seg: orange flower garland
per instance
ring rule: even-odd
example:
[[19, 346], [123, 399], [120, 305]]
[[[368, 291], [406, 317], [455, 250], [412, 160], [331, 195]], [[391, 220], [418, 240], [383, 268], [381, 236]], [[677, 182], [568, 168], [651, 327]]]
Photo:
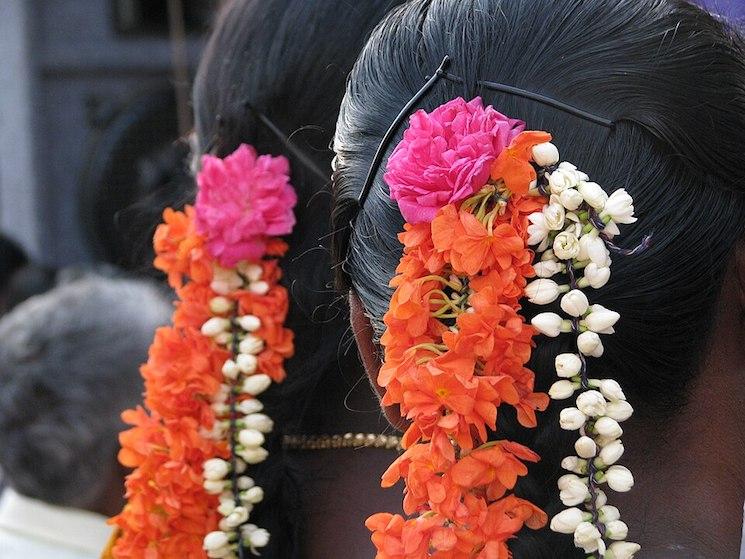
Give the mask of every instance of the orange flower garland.
[[[281, 382], [285, 376], [283, 361], [293, 353], [292, 333], [283, 326], [289, 308], [287, 290], [279, 284], [281, 273], [276, 259], [285, 253], [288, 245], [271, 235], [245, 237], [238, 246], [198, 228], [200, 196], [196, 208], [188, 207], [182, 212], [167, 209], [155, 235], [156, 267], [166, 273], [178, 296], [172, 327], [158, 329], [142, 372], [145, 382], [145, 407], [123, 412], [123, 420], [134, 427], [121, 434], [120, 463], [133, 469], [126, 482], [127, 505], [111, 522], [119, 527], [121, 534], [111, 551], [116, 559], [201, 559], [207, 557], [243, 557], [242, 547], [253, 550], [267, 544], [269, 534], [247, 522], [252, 506], [263, 498], [263, 493], [245, 473], [248, 465], [265, 459], [266, 452], [261, 445], [272, 424], [256, 397], [273, 382]], [[258, 157], [245, 145], [225, 160], [208, 157], [203, 161], [208, 176], [200, 176], [200, 195], [235, 197], [241, 193], [231, 190], [238, 181], [250, 177], [273, 187], [287, 182], [274, 170], [287, 168], [275, 158]], [[294, 192], [278, 197], [278, 209], [290, 215], [282, 218], [290, 229]], [[235, 261], [229, 265], [212, 254], [208, 243], [216, 244]], [[240, 259], [241, 249], [249, 245], [252, 251], [259, 246], [262, 257]], [[225, 479], [215, 475], [215, 467], [225, 469]], [[257, 197], [263, 183], [251, 183]], [[202, 211], [209, 216], [212, 208], [203, 203]], [[279, 210], [274, 214], [276, 232]], [[234, 230], [224, 238], [235, 239]]]
[[391, 286], [396, 288], [384, 320], [386, 328], [381, 340], [386, 356], [377, 381], [386, 391], [382, 404], [400, 406], [402, 416], [410, 423], [401, 442], [406, 450], [383, 475], [382, 485], [389, 488], [402, 478], [405, 482], [404, 511], [410, 518], [380, 512], [367, 520], [378, 559], [471, 558], [509, 558], [507, 541], [525, 526], [538, 529], [547, 523], [546, 514], [532, 504], [509, 493], [519, 477], [527, 475], [527, 464], [540, 458], [525, 446], [504, 440], [488, 441], [488, 433], [496, 430], [498, 406], [505, 404], [515, 408], [521, 425], [536, 427], [536, 410], [546, 409], [548, 396], [534, 392], [534, 373], [525, 366], [530, 357], [534, 330], [518, 312], [528, 278], [534, 277], [533, 252], [528, 247], [528, 216], [542, 208], [547, 200], [532, 189], [531, 147], [551, 139], [544, 132], [522, 132], [493, 160], [491, 180], [475, 194], [440, 207], [431, 221], [408, 223], [399, 237], [405, 249]]

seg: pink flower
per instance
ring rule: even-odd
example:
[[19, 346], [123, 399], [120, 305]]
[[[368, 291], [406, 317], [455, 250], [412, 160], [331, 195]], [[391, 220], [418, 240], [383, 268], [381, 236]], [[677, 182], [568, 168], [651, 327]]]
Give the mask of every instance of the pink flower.
[[483, 107], [482, 98], [478, 97], [467, 103], [463, 98], [455, 99], [437, 108], [430, 114], [421, 109], [411, 116], [409, 127], [388, 161], [385, 179], [389, 187], [391, 198], [397, 201], [402, 214], [409, 224], [431, 221], [438, 210], [445, 205], [463, 200], [478, 191], [487, 184], [492, 165], [498, 156], [525, 127], [522, 121], [508, 118], [495, 110], [492, 106]]
[[296, 195], [289, 181], [289, 161], [283, 156], [274, 157], [267, 155], [258, 156], [254, 148], [243, 143], [235, 152], [223, 159], [209, 155], [202, 157], [202, 168], [197, 177], [198, 189], [195, 206], [197, 231], [206, 238], [209, 251], [223, 266], [231, 267], [241, 260], [256, 260], [264, 254], [268, 237], [290, 234], [295, 223], [293, 209], [297, 201]]

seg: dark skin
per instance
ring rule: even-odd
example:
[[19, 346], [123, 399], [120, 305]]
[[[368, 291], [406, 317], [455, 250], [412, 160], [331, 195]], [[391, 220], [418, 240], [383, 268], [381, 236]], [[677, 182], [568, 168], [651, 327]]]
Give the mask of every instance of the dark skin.
[[[741, 420], [745, 393], [745, 384], [742, 380], [745, 374], [745, 248], [740, 247], [734, 256], [724, 283], [709, 348], [696, 377], [689, 388], [690, 394], [672, 422], [639, 421], [640, 413], [624, 424], [626, 451], [622, 461], [635, 475], [636, 484], [630, 493], [616, 494], [609, 490], [610, 503], [618, 506], [630, 529], [629, 539], [643, 545], [638, 557], [646, 559], [737, 559], [739, 555], [745, 497], [745, 477], [742, 466], [745, 461], [745, 426]], [[380, 396], [385, 392], [376, 383], [381, 363], [379, 347], [374, 343], [372, 327], [358, 296], [353, 291], [350, 295], [351, 321], [361, 356], [371, 383]], [[385, 413], [391, 423], [401, 425], [401, 420], [398, 408], [385, 408]]]

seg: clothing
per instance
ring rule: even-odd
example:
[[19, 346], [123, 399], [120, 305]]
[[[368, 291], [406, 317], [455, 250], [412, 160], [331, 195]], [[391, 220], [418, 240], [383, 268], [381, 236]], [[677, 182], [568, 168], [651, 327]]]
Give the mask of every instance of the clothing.
[[53, 506], [21, 495], [7, 487], [0, 497], [0, 559], [98, 559], [113, 531], [107, 524], [104, 516], [83, 510]]

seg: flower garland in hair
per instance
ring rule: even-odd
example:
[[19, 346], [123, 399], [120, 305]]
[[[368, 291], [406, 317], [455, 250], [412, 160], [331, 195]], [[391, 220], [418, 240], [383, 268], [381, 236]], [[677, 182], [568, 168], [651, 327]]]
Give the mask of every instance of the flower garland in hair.
[[284, 360], [293, 354], [293, 334], [283, 326], [288, 310], [288, 293], [279, 283], [281, 275], [277, 260], [286, 253], [287, 245], [278, 237], [292, 232], [296, 196], [289, 182], [289, 163], [284, 157], [258, 156], [252, 146], [242, 145], [225, 159], [205, 155], [198, 178], [199, 188], [195, 205], [182, 212], [167, 209], [155, 235], [156, 267], [168, 274], [168, 279], [178, 296], [172, 327], [158, 329], [142, 372], [145, 382], [145, 408], [125, 411], [122, 418], [134, 427], [121, 435], [120, 462], [133, 470], [126, 480], [127, 505], [112, 521], [122, 532], [112, 551], [117, 559], [189, 558], [237, 558], [268, 545], [269, 532], [249, 522], [253, 506], [263, 500], [263, 491], [250, 476], [250, 466], [266, 460], [265, 437], [274, 428], [258, 397], [274, 383], [285, 379]]
[[[558, 355], [555, 362], [556, 373], [561, 379], [554, 383], [549, 392], [551, 399], [563, 400], [576, 395], [576, 406], [562, 409], [559, 422], [563, 429], [580, 432], [574, 448], [578, 455], [565, 458], [560, 465], [570, 473], [559, 478], [560, 499], [567, 508], [552, 519], [551, 530], [574, 535], [575, 544], [586, 552], [610, 559], [630, 559], [641, 548], [638, 544], [624, 541], [629, 531], [617, 508], [607, 504], [607, 496], [600, 487], [605, 484], [614, 491], [625, 492], [632, 488], [634, 480], [630, 471], [617, 463], [624, 452], [621, 423], [629, 418], [633, 410], [616, 380], [590, 378], [587, 368], [587, 357], [600, 358], [604, 351], [601, 335], [611, 335], [621, 315], [598, 304], [591, 304], [583, 290], [600, 288], [610, 280], [611, 261], [609, 248], [622, 254], [631, 255], [647, 247], [649, 236], [636, 249], [629, 251], [618, 249], [611, 240], [620, 233], [618, 225], [635, 223], [633, 200], [623, 188], [610, 195], [572, 164], [559, 162], [559, 151], [551, 144], [535, 147], [535, 158], [542, 166], [538, 188], [551, 197], [542, 210], [529, 216], [529, 245], [537, 245], [537, 262], [534, 267], [540, 278], [529, 284], [525, 291], [531, 302], [541, 305], [551, 304], [561, 296], [560, 308], [569, 318], [551, 312], [538, 314], [532, 321], [533, 327], [550, 338], [567, 332], [576, 336], [577, 352]], [[551, 278], [563, 273], [569, 282], [561, 285]]]
[[520, 314], [520, 303], [529, 278], [534, 277], [533, 254], [528, 245], [530, 217], [548, 201], [530, 188], [537, 175], [530, 161], [532, 147], [550, 141], [550, 134], [524, 131], [524, 123], [505, 117], [476, 98], [468, 103], [459, 97], [429, 113], [418, 110], [388, 163], [385, 179], [407, 222], [399, 237], [405, 249], [391, 286], [395, 288], [385, 320], [386, 330], [381, 340], [386, 356], [377, 381], [386, 391], [382, 404], [400, 406], [402, 416], [411, 423], [401, 440], [405, 451], [382, 476], [384, 488], [405, 480], [404, 511], [410, 518], [380, 512], [367, 520], [379, 559], [458, 558], [509, 558], [507, 543], [522, 527], [540, 528], [548, 521], [543, 510], [511, 493], [518, 478], [528, 473], [527, 463], [540, 459], [532, 450], [509, 440], [488, 440], [488, 433], [496, 431], [498, 407], [512, 405], [522, 426], [536, 427], [536, 410], [546, 409], [548, 396], [534, 392], [534, 373], [526, 368], [535, 331]]
[[[618, 231], [615, 224], [633, 222], [630, 197], [621, 190], [609, 198], [566, 162], [556, 169], [560, 157], [547, 132], [524, 130], [524, 123], [505, 117], [477, 98], [468, 103], [459, 97], [429, 113], [420, 110], [411, 117], [409, 128], [389, 159], [385, 179], [407, 223], [399, 237], [405, 249], [391, 286], [395, 288], [385, 320], [386, 329], [381, 340], [386, 355], [377, 381], [386, 391], [382, 404], [400, 406], [402, 417], [411, 423], [401, 440], [405, 451], [382, 476], [384, 488], [405, 480], [404, 511], [409, 518], [380, 512], [367, 520], [378, 559], [463, 558], [510, 558], [507, 542], [525, 526], [539, 529], [548, 521], [543, 510], [511, 493], [518, 478], [529, 473], [526, 464], [540, 459], [532, 450], [508, 440], [488, 440], [488, 433], [496, 430], [498, 407], [512, 405], [522, 426], [536, 427], [536, 410], [546, 409], [548, 396], [534, 392], [534, 373], [527, 368], [535, 334], [576, 330], [581, 354], [558, 356], [558, 373], [569, 378], [551, 388], [553, 398], [582, 389], [578, 410], [562, 412], [562, 427], [571, 414], [594, 418], [577, 446], [582, 458], [567, 458], [562, 465], [584, 476], [564, 476], [560, 482], [563, 497], [577, 494], [571, 504], [588, 501], [588, 511], [570, 510], [553, 519], [552, 529], [571, 527], [578, 545], [607, 558], [628, 559], [639, 549], [636, 544], [617, 541], [606, 548], [602, 537], [621, 541], [627, 534], [615, 508], [606, 506], [597, 485], [606, 481], [614, 489], [627, 489], [631, 484], [629, 471], [612, 465], [620, 454], [616, 421], [627, 418], [631, 410], [616, 382], [587, 380], [583, 355], [600, 355], [598, 333], [609, 334], [618, 315], [582, 300], [581, 287], [602, 285], [608, 278], [606, 246]], [[564, 293], [562, 306], [576, 318], [574, 323], [553, 315], [539, 315], [530, 326], [520, 314], [520, 299], [526, 295], [533, 303], [550, 303]], [[570, 286], [561, 286], [548, 278], [565, 271], [570, 275]], [[537, 244], [540, 255], [535, 264], [532, 246]]]

